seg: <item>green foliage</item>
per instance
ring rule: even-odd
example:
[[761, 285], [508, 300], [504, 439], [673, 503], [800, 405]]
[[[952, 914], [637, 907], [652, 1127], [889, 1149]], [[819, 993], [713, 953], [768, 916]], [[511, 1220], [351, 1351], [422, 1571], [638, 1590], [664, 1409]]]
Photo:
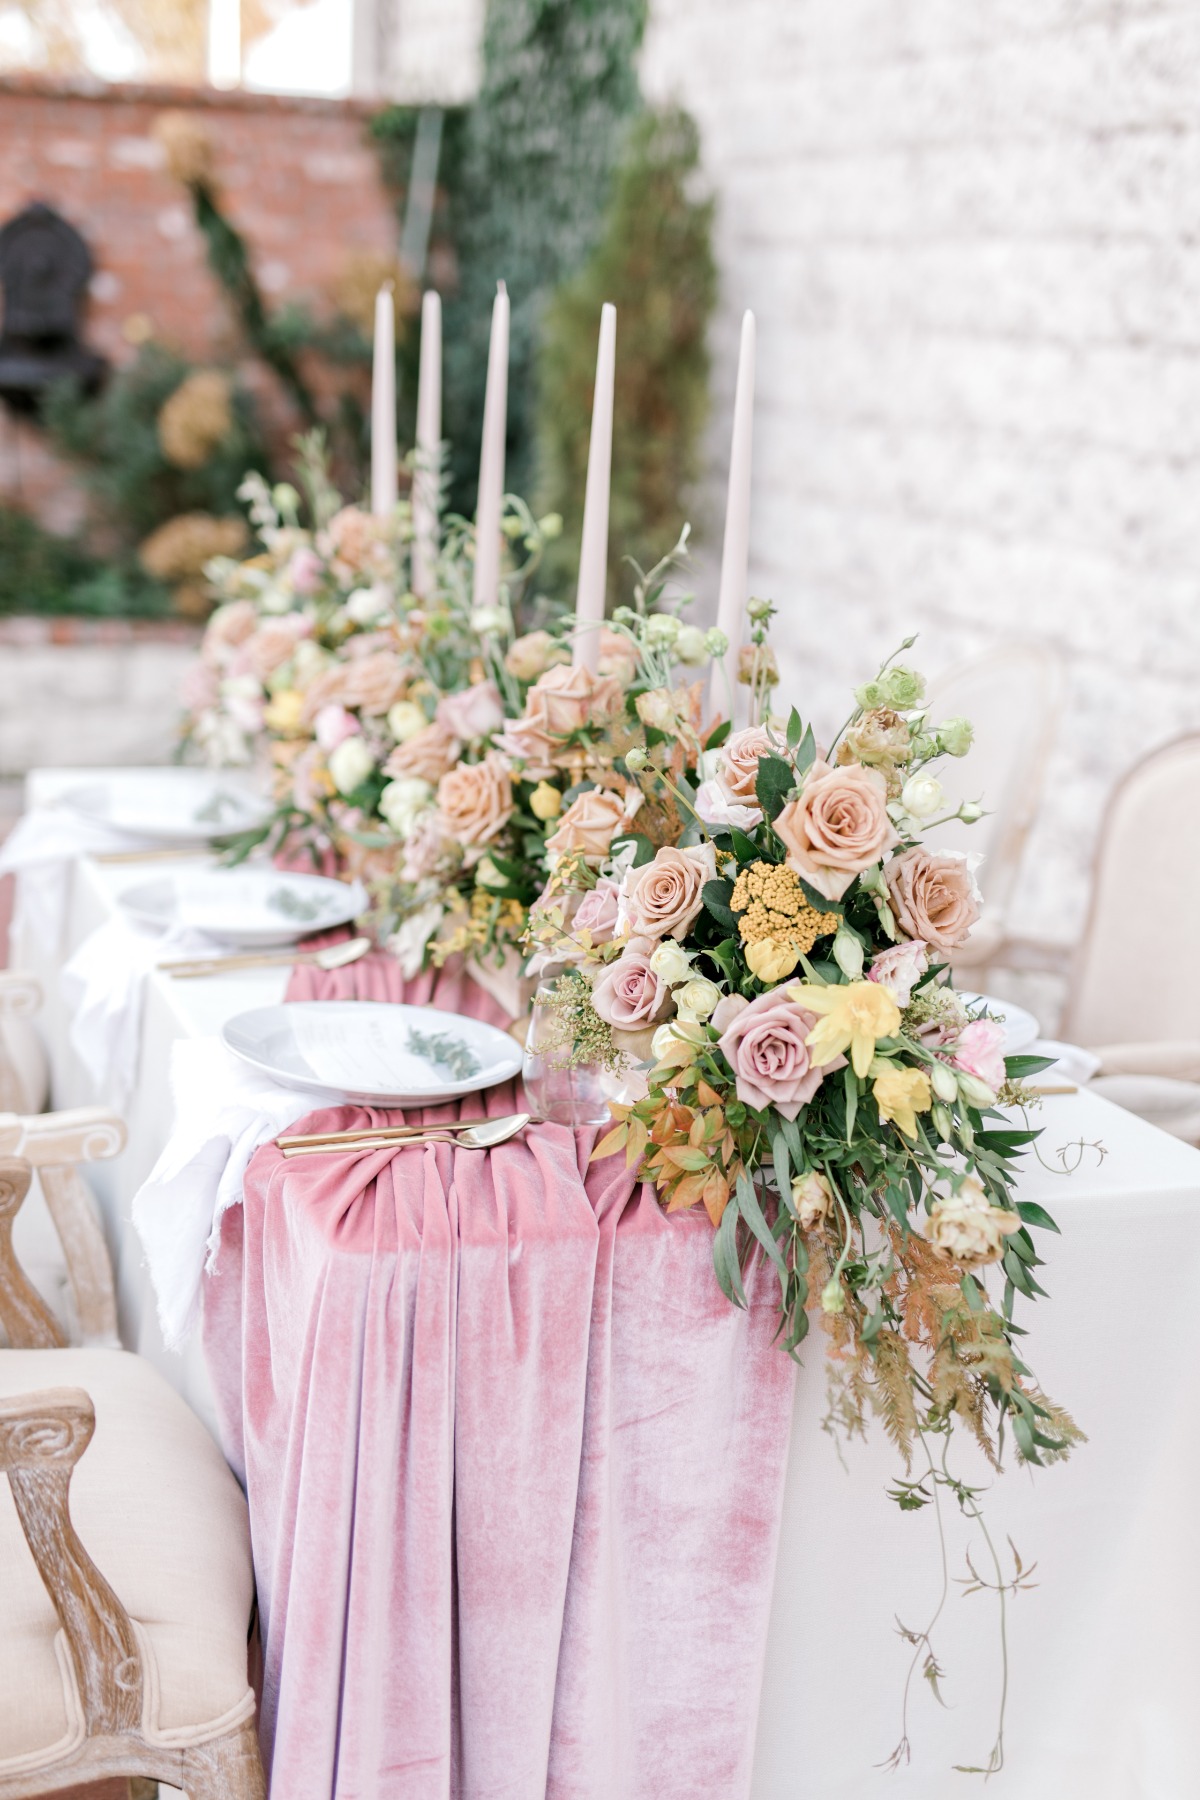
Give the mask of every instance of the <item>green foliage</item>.
[[481, 91], [464, 124], [460, 169], [452, 196], [452, 229], [459, 260], [459, 286], [446, 311], [445, 434], [453, 446], [452, 505], [473, 512], [491, 304], [497, 279], [505, 279], [512, 300], [509, 386], [507, 487], [525, 493], [531, 485], [538, 339], [544, 308], [552, 290], [579, 270], [598, 239], [626, 124], [639, 107], [635, 63], [645, 20], [645, 0], [490, 0], [485, 27]]
[[0, 507], [0, 614], [36, 611], [54, 614], [111, 616], [158, 616], [169, 610], [169, 595], [161, 585], [147, 577], [132, 560], [102, 562], [88, 552], [78, 540], [59, 537], [46, 531], [30, 516], [10, 507]]
[[89, 399], [73, 381], [55, 385], [46, 402], [45, 423], [52, 442], [65, 457], [80, 464], [102, 526], [126, 549], [131, 549], [164, 521], [182, 512], [201, 511], [221, 516], [237, 512], [236, 491], [248, 467], [263, 467], [264, 453], [249, 398], [235, 387], [233, 395], [233, 428], [200, 468], [182, 470], [167, 461], [159, 441], [158, 418], [163, 404], [192, 371], [192, 365], [160, 344], [144, 345], [131, 365], [114, 373], [99, 396]]
[[618, 558], [628, 554], [644, 565], [653, 561], [657, 546], [678, 533], [687, 489], [695, 478], [706, 411], [709, 364], [705, 340], [717, 288], [711, 241], [712, 201], [692, 195], [700, 158], [697, 128], [687, 113], [672, 109], [642, 114], [630, 132], [600, 240], [582, 271], [555, 295], [546, 310], [537, 420], [540, 506], [563, 514], [566, 526], [554, 564], [564, 580], [577, 570], [599, 316], [602, 303], [611, 300], [618, 310], [610, 530], [610, 579], [615, 593], [622, 574]]

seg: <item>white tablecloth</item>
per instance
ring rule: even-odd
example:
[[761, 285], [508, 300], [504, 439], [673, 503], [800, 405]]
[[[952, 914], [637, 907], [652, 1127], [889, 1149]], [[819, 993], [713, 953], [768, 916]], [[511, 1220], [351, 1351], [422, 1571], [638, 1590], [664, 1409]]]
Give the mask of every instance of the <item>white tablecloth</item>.
[[[1194, 1800], [1200, 1789], [1200, 1639], [1191, 1624], [1200, 1598], [1200, 1549], [1193, 1523], [1200, 1482], [1200, 1366], [1190, 1328], [1200, 1262], [1200, 1154], [1087, 1093], [1047, 1099], [1040, 1117], [1046, 1161], [1070, 1143], [1091, 1145], [1070, 1177], [1027, 1163], [1021, 1197], [1041, 1201], [1062, 1225], [1061, 1239], [1038, 1233], [1050, 1299], [1021, 1307], [1029, 1361], [1049, 1392], [1071, 1410], [1091, 1440], [1065, 1465], [1031, 1473], [1014, 1467], [998, 1481], [962, 1446], [959, 1468], [988, 1485], [987, 1522], [1000, 1543], [1010, 1534], [1039, 1584], [1010, 1600], [1010, 1674], [1006, 1771], [988, 1789], [1016, 1800]], [[918, 1677], [910, 1709], [911, 1764], [891, 1776], [877, 1769], [899, 1737], [899, 1698], [909, 1653], [894, 1624], [924, 1625], [941, 1584], [933, 1513], [902, 1514], [883, 1492], [903, 1470], [879, 1433], [844, 1448], [847, 1469], [820, 1425], [826, 1402], [820, 1331], [815, 1331], [800, 1379], [758, 1735], [752, 1800], [960, 1800], [970, 1782], [951, 1765], [980, 1762], [991, 1746], [1001, 1674], [992, 1597], [953, 1589], [934, 1641], [944, 1669], [944, 1711]], [[170, 1127], [168, 1069], [173, 1042], [214, 1033], [233, 1012], [282, 999], [284, 970], [178, 983], [153, 974], [147, 989], [138, 1089], [129, 1111], [130, 1143], [122, 1158], [93, 1170], [117, 1273], [123, 1340], [157, 1364], [204, 1416], [211, 1417], [204, 1370], [194, 1347], [184, 1359], [165, 1351], [128, 1205], [162, 1148]], [[69, 1049], [56, 969], [93, 929], [115, 916], [118, 892], [166, 865], [82, 863], [72, 872], [63, 945], [54, 959], [20, 943], [15, 957], [43, 978], [55, 1105], [86, 1104], [97, 1098]], [[946, 1506], [952, 1578], [965, 1576], [967, 1547], [984, 1567], [978, 1534]], [[79, 776], [56, 770], [30, 778], [34, 803]]]

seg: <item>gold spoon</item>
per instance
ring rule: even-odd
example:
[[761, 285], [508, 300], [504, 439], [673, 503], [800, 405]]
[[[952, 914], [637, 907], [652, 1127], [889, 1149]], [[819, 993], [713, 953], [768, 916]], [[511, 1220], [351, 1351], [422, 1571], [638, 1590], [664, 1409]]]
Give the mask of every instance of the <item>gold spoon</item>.
[[525, 1129], [531, 1118], [529, 1114], [517, 1114], [476, 1124], [458, 1133], [435, 1127], [416, 1135], [377, 1135], [365, 1138], [355, 1137], [342, 1140], [335, 1138], [323, 1142], [294, 1145], [282, 1149], [283, 1156], [290, 1158], [335, 1152], [354, 1154], [382, 1149], [398, 1151], [404, 1148], [442, 1142], [463, 1149], [488, 1150], [513, 1138]]
[[317, 951], [297, 952], [294, 948], [266, 953], [260, 952], [169, 961], [158, 964], [158, 970], [177, 978], [191, 978], [251, 968], [287, 966], [313, 966], [325, 971], [341, 969], [360, 959], [372, 948], [372, 940], [365, 935]]

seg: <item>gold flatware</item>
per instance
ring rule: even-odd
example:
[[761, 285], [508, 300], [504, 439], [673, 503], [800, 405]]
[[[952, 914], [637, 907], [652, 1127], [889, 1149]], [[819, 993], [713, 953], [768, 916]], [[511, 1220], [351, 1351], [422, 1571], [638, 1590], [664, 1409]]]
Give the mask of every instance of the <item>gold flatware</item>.
[[90, 853], [90, 859], [96, 863], [110, 865], [170, 860], [198, 860], [210, 857], [213, 853], [205, 843], [181, 846], [161, 847], [148, 846], [142, 849]]
[[351, 1130], [309, 1134], [291, 1134], [280, 1136], [276, 1141], [281, 1150], [310, 1145], [351, 1143], [357, 1140], [422, 1135], [434, 1132], [458, 1132], [498, 1123], [507, 1123], [514, 1118], [528, 1119], [531, 1115], [521, 1114], [430, 1122], [423, 1124], [382, 1125]]
[[252, 968], [290, 966], [313, 966], [325, 971], [341, 969], [360, 959], [372, 948], [372, 939], [362, 936], [316, 951], [300, 951], [289, 949], [267, 952], [251, 952], [163, 962], [157, 965], [159, 971], [177, 978], [193, 978]]
[[331, 1138], [323, 1142], [294, 1144], [281, 1150], [286, 1159], [331, 1153], [354, 1154], [382, 1149], [396, 1150], [441, 1143], [464, 1149], [487, 1150], [512, 1139], [530, 1123], [531, 1115], [519, 1114], [482, 1122], [460, 1132], [434, 1127], [408, 1135], [398, 1131], [365, 1137]]
[[1031, 1096], [1040, 1097], [1075, 1094], [1079, 1092], [1077, 1084], [1063, 1083], [1059, 1084], [1029, 1085], [1026, 1090]]

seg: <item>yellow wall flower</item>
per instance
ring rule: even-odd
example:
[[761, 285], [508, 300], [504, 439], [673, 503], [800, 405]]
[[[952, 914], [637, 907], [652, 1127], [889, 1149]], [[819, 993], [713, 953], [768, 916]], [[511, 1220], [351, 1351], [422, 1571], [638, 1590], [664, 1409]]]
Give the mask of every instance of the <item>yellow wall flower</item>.
[[759, 980], [769, 984], [777, 982], [792, 974], [799, 960], [799, 951], [789, 943], [772, 938], [765, 938], [745, 947], [746, 961], [751, 971]]
[[282, 735], [292, 735], [301, 729], [304, 711], [304, 697], [297, 689], [285, 689], [274, 696], [264, 709], [264, 721], [269, 729]]
[[916, 1114], [930, 1110], [932, 1102], [931, 1084], [928, 1075], [921, 1069], [896, 1067], [885, 1071], [875, 1079], [872, 1090], [877, 1104], [881, 1121], [893, 1120], [905, 1136], [915, 1138], [917, 1134]]
[[866, 1075], [874, 1055], [876, 1041], [898, 1034], [901, 1021], [900, 1010], [891, 992], [881, 984], [865, 980], [843, 984], [798, 984], [792, 992], [797, 1004], [822, 1017], [805, 1040], [817, 1066], [824, 1066], [848, 1051], [855, 1074], [861, 1077]]

